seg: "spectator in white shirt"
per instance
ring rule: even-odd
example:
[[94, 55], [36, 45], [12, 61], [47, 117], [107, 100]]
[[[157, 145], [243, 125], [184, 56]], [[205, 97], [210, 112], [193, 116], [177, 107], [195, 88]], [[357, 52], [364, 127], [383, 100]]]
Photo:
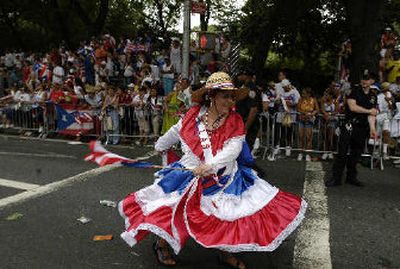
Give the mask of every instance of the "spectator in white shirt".
[[64, 68], [58, 64], [57, 64], [55, 68], [53, 69], [53, 73], [52, 82], [55, 84], [62, 84], [65, 74]]

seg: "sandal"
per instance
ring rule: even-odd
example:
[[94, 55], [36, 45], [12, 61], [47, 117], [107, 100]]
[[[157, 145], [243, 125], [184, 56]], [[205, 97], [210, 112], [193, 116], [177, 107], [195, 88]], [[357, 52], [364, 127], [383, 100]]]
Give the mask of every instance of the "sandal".
[[[218, 257], [219, 263], [227, 267], [234, 269], [246, 269], [246, 266], [243, 261], [240, 260], [235, 257], [230, 253], [229, 253], [221, 252]], [[232, 258], [235, 260], [232, 262], [227, 261], [231, 258]]]
[[[159, 264], [163, 266], [170, 267], [176, 266], [176, 262], [177, 263], [175, 258], [168, 246], [161, 247], [159, 244], [159, 241], [157, 241], [153, 243], [153, 250], [156, 256], [156, 258]], [[169, 261], [173, 263], [169, 263], [166, 261]]]

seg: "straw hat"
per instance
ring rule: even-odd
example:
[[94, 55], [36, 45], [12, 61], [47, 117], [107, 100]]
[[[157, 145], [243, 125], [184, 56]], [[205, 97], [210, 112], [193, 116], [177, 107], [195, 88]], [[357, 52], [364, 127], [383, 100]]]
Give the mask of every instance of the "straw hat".
[[86, 84], [85, 87], [85, 91], [88, 93], [95, 93], [99, 91], [100, 89], [101, 91], [101, 88], [97, 86], [89, 85], [91, 84]]
[[192, 101], [197, 103], [201, 103], [204, 101], [204, 97], [212, 91], [214, 90], [227, 91], [232, 91], [235, 95], [235, 99], [236, 101], [244, 99], [248, 96], [249, 90], [244, 88], [239, 88], [235, 87], [230, 76], [224, 72], [215, 72], [208, 78], [204, 87], [192, 93]]
[[389, 88], [391, 84], [388, 82], [383, 82], [381, 85], [382, 90], [389, 90]]

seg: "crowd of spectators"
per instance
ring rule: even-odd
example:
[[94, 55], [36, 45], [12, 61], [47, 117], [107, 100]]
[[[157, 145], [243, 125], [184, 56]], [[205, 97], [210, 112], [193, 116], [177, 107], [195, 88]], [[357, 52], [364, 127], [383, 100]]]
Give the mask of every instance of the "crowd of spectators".
[[[93, 109], [100, 120], [104, 120], [104, 126], [109, 138], [108, 143], [115, 144], [119, 143], [119, 135], [121, 118], [130, 116], [125, 122], [124, 127], [130, 125], [129, 134], [142, 136], [136, 143], [147, 143], [147, 138], [151, 131], [154, 136], [158, 136], [175, 123], [181, 114], [190, 106], [192, 89], [198, 88], [203, 77], [211, 73], [225, 68], [224, 63], [229, 55], [231, 47], [229, 39], [217, 37], [215, 50], [199, 53], [198, 44], [193, 40], [191, 45], [189, 79], [182, 79], [182, 53], [181, 44], [178, 39], [172, 39], [172, 43], [155, 46], [149, 36], [133, 39], [122, 39], [117, 42], [115, 38], [108, 33], [98, 38], [83, 42], [79, 48], [75, 50], [68, 49], [61, 47], [45, 53], [27, 53], [7, 51], [0, 59], [0, 105], [12, 105], [16, 108], [22, 105], [35, 107], [49, 101], [55, 104], [68, 104]], [[4, 126], [12, 124], [4, 114], [1, 124]], [[136, 125], [131, 127], [132, 123], [127, 121], [134, 121]]]
[[[43, 54], [6, 52], [0, 59], [0, 105], [15, 108], [28, 103], [30, 107], [39, 107], [49, 101], [53, 104], [68, 104], [90, 109], [95, 116], [94, 123], [96, 136], [104, 130], [109, 144], [120, 144], [121, 135], [137, 136], [136, 145], [146, 144], [168, 130], [192, 106], [191, 93], [200, 87], [208, 75], [216, 71], [225, 70], [231, 47], [229, 40], [220, 39], [215, 51], [198, 55], [196, 41], [191, 46], [189, 78], [182, 78], [182, 54], [180, 40], [174, 39], [168, 47], [154, 49], [150, 37], [138, 38], [134, 40], [121, 39], [118, 43], [111, 35], [107, 34], [98, 39], [83, 43], [78, 50], [68, 50], [62, 47]], [[258, 147], [260, 134], [267, 129], [260, 130], [259, 114], [266, 111], [274, 123], [274, 132], [273, 149], [268, 158], [274, 161], [283, 148], [286, 156], [290, 156], [293, 148], [301, 149], [296, 159], [310, 161], [313, 147], [313, 129], [318, 129], [322, 134], [323, 159], [332, 159], [335, 148], [336, 132], [350, 87], [346, 65], [351, 54], [351, 44], [348, 40], [341, 54], [344, 67], [340, 72], [341, 82], [332, 79], [321, 97], [317, 98], [315, 93], [317, 89], [302, 87], [291, 81], [287, 70], [283, 69], [278, 73], [277, 80], [266, 83], [258, 79], [252, 71], [242, 71], [235, 79], [237, 86], [250, 88], [250, 92], [247, 98], [237, 103], [236, 108], [245, 121], [247, 132], [247, 141], [254, 154]], [[383, 151], [386, 157], [388, 150], [388, 146], [394, 138], [400, 137], [400, 52], [397, 48], [397, 37], [387, 28], [382, 38], [381, 59], [380, 65], [385, 67], [378, 75], [374, 88], [378, 97], [378, 110], [377, 125], [383, 139]], [[5, 127], [12, 124], [5, 112], [1, 124]]]

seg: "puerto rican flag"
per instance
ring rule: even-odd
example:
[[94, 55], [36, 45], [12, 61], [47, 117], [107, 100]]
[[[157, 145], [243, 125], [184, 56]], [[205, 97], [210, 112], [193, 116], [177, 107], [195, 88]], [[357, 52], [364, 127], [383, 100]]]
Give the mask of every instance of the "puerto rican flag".
[[[91, 153], [85, 157], [85, 161], [93, 162], [98, 164], [99, 166], [103, 166], [115, 164], [119, 164], [130, 167], [143, 168], [162, 168], [162, 167], [149, 162], [146, 162], [132, 159], [121, 156], [108, 151], [101, 145], [100, 141], [91, 141], [89, 145]], [[167, 165], [178, 160], [179, 158], [171, 149], [164, 154], [163, 159], [163, 165]]]
[[56, 104], [57, 122], [57, 130], [59, 134], [78, 136], [91, 132], [94, 128], [93, 113], [92, 111], [78, 108], [68, 105], [64, 105]]
[[142, 51], [146, 51], [146, 47], [144, 45], [140, 44], [135, 44], [131, 42], [129, 44], [128, 42], [125, 48], [125, 52], [133, 52]]

